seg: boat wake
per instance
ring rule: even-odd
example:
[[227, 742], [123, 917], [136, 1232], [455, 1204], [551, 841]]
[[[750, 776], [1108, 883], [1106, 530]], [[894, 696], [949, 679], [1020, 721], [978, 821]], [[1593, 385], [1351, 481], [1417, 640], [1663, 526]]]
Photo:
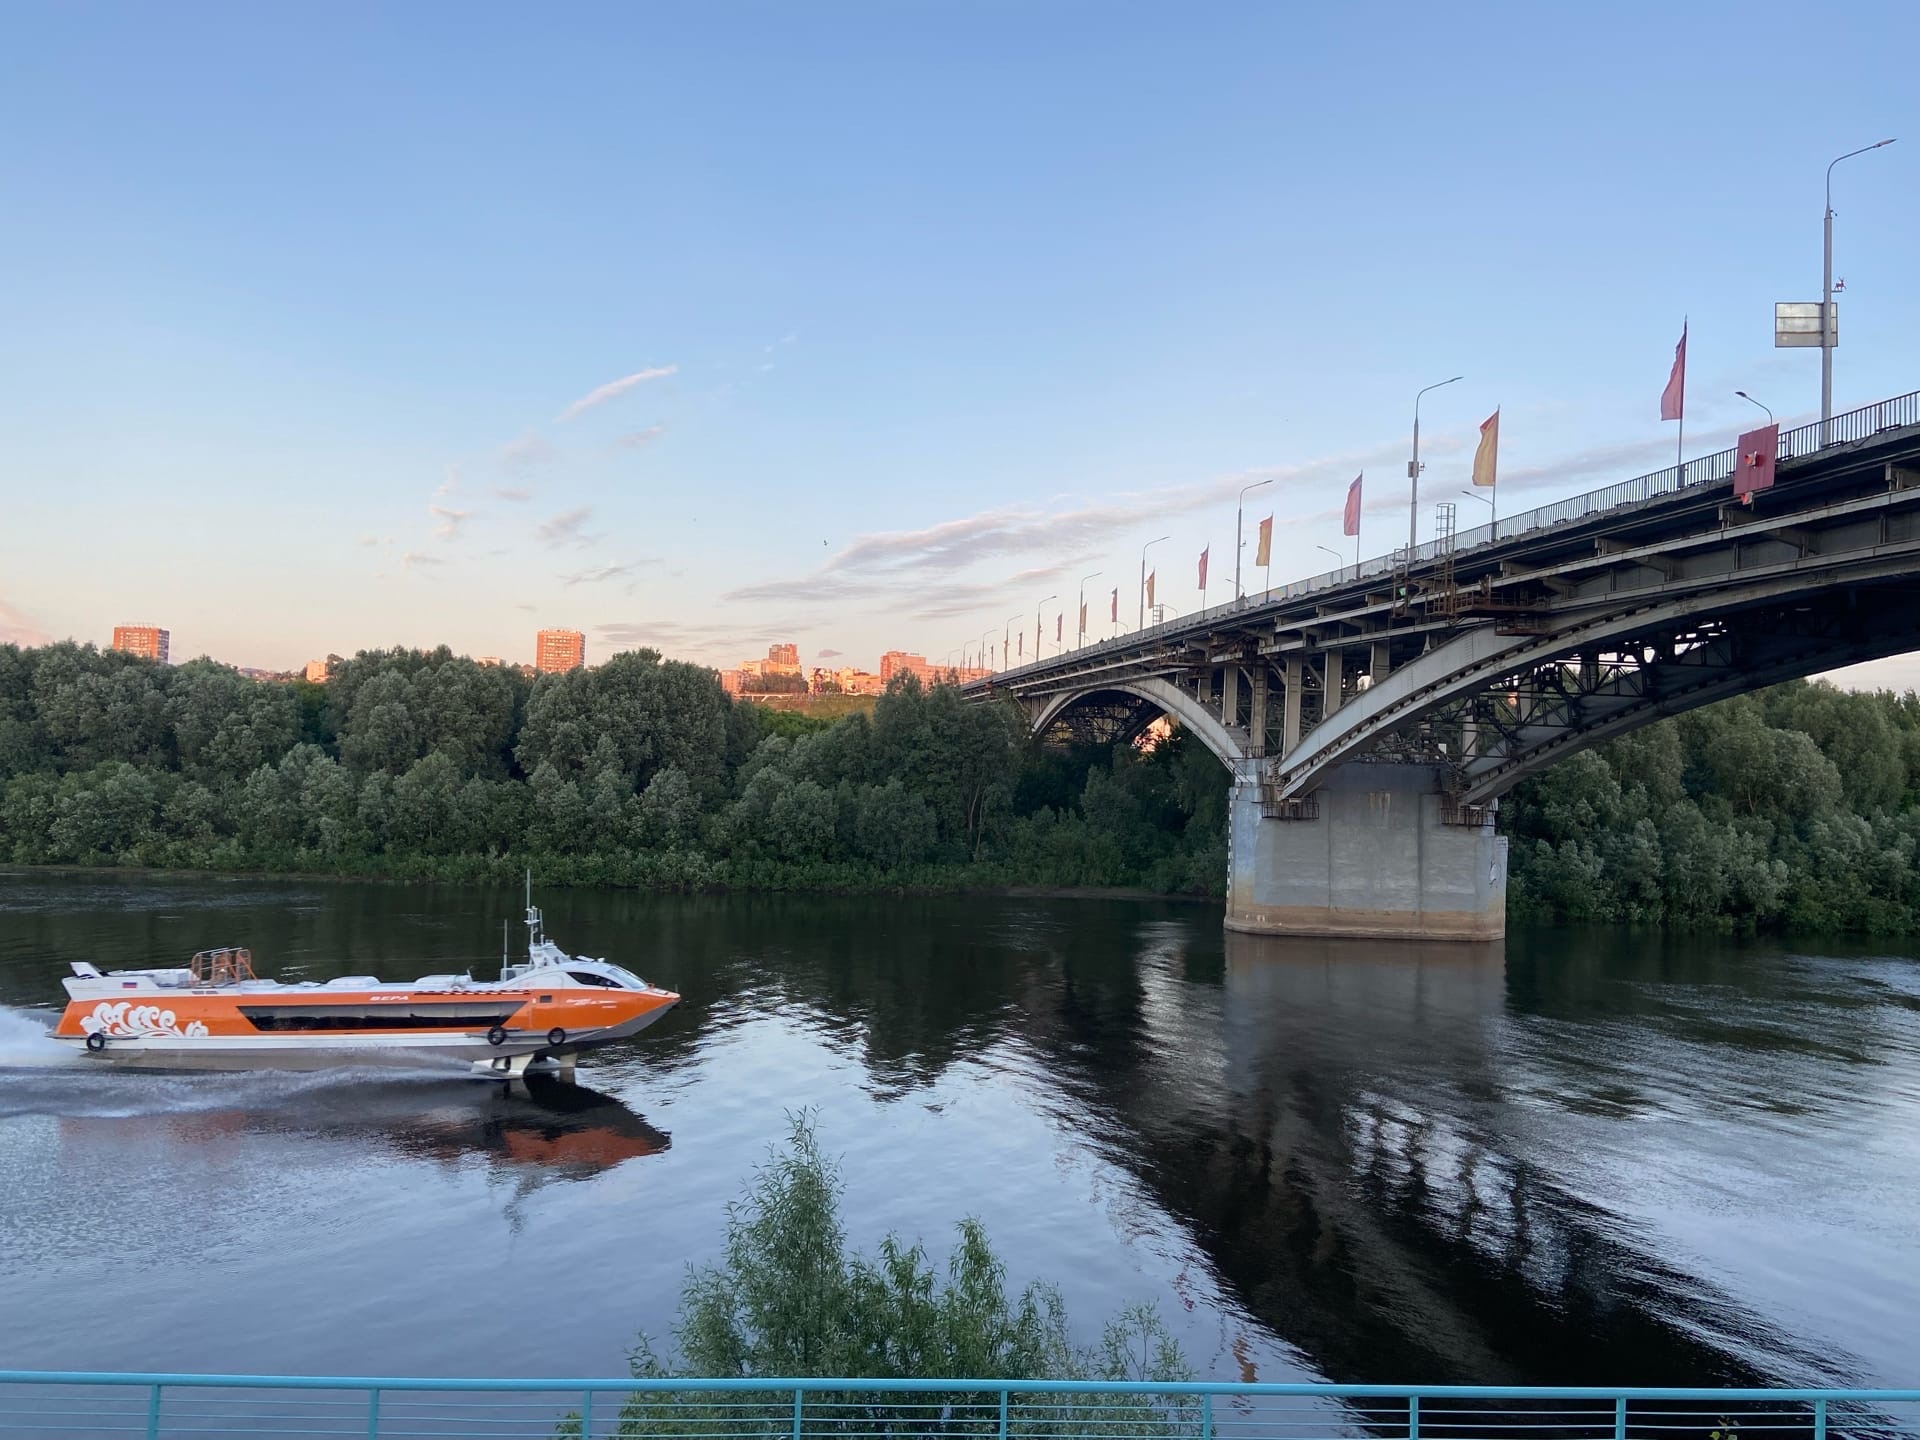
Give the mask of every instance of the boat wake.
[[52, 1039], [51, 1032], [58, 1019], [56, 1012], [0, 1007], [0, 1072], [23, 1068], [42, 1069], [68, 1065], [78, 1058], [70, 1047]]
[[298, 1107], [347, 1088], [444, 1086], [457, 1079], [462, 1087], [489, 1088], [486, 1082], [468, 1079], [470, 1068], [462, 1061], [425, 1059], [403, 1066], [387, 1063], [308, 1072], [261, 1070], [218, 1073], [140, 1073], [86, 1063], [89, 1058], [51, 1037], [55, 1013], [0, 1007], [0, 1116], [47, 1115], [80, 1118], [125, 1118], [143, 1115], [188, 1114], [234, 1109], [267, 1111]]

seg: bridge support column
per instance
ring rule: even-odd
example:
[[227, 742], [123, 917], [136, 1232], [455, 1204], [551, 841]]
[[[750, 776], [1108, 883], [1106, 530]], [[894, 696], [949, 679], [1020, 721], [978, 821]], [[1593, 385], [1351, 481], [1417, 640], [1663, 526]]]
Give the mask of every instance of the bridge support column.
[[1262, 809], [1258, 761], [1240, 761], [1231, 794], [1227, 929], [1255, 933], [1418, 939], [1490, 940], [1504, 936], [1507, 842], [1488, 825], [1453, 825], [1436, 766], [1354, 762], [1333, 769], [1317, 793], [1318, 815], [1309, 819], [1267, 819]]

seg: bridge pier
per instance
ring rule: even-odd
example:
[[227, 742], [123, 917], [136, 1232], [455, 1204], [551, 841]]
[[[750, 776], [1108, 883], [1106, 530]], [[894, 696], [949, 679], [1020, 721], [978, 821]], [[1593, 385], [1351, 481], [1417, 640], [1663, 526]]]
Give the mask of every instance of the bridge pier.
[[1440, 791], [1438, 767], [1417, 764], [1349, 763], [1330, 770], [1303, 818], [1267, 819], [1261, 800], [1260, 760], [1238, 761], [1231, 795], [1227, 929], [1251, 933], [1483, 941], [1504, 937], [1507, 840], [1495, 833], [1490, 813], [1478, 812], [1474, 824], [1453, 823], [1463, 818]]

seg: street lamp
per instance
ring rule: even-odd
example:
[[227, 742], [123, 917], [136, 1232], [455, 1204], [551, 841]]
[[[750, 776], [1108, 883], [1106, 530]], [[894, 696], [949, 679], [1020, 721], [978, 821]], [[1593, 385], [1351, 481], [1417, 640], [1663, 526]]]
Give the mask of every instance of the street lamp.
[[1497, 539], [1497, 512], [1496, 503], [1494, 499], [1479, 494], [1474, 490], [1462, 490], [1460, 494], [1488, 504], [1492, 513], [1490, 518], [1493, 529], [1492, 539]]
[[1408, 468], [1410, 480], [1410, 505], [1408, 563], [1411, 564], [1417, 547], [1417, 501], [1418, 479], [1421, 468], [1419, 457], [1420, 424], [1419, 419], [1420, 399], [1428, 392], [1456, 382], [1463, 376], [1455, 376], [1447, 380], [1425, 387], [1416, 393], [1415, 411], [1413, 431], [1413, 452]]
[[1104, 572], [1094, 572], [1082, 577], [1079, 583], [1079, 604], [1076, 648], [1081, 648], [1084, 644], [1084, 639], [1086, 627], [1085, 620], [1085, 603], [1084, 588], [1086, 579], [1097, 578]]
[[1821, 316], [1822, 383], [1821, 418], [1822, 422], [1821, 445], [1827, 443], [1826, 424], [1831, 415], [1832, 351], [1835, 341], [1832, 322], [1833, 265], [1832, 261], [1833, 213], [1831, 202], [1831, 174], [1834, 166], [1844, 160], [1894, 143], [1894, 139], [1890, 138], [1839, 156], [1827, 166], [1825, 187], [1826, 199], [1823, 227], [1823, 296]]
[[1042, 599], [1036, 607], [1036, 662], [1041, 658], [1042, 643], [1041, 614], [1045, 604], [1058, 598], [1057, 593]]
[[1314, 546], [1335, 557], [1337, 563], [1336, 580], [1344, 571], [1344, 557], [1337, 551], [1322, 544], [1317, 544]]
[[1144, 612], [1146, 589], [1146, 555], [1151, 546], [1169, 540], [1171, 536], [1163, 536], [1149, 542], [1142, 548], [1139, 589], [1140, 610], [1139, 629], [1144, 629]]
[[987, 654], [990, 638], [990, 628], [987, 632], [983, 632], [981, 649], [979, 659], [980, 668], [988, 671]]
[[1733, 392], [1739, 397], [1747, 400], [1760, 408], [1768, 414], [1770, 422], [1775, 422], [1773, 411], [1763, 403], [1759, 401], [1743, 390], [1737, 390]]
[[1011, 652], [1011, 625], [1016, 621], [1023, 620], [1023, 612], [1007, 618], [1003, 626], [1002, 670], [1010, 668]]
[[1273, 477], [1262, 480], [1241, 488], [1236, 514], [1236, 555], [1235, 578], [1235, 602], [1238, 606], [1241, 597], [1241, 552], [1243, 543], [1242, 536], [1242, 519], [1245, 497], [1251, 490], [1273, 484]]

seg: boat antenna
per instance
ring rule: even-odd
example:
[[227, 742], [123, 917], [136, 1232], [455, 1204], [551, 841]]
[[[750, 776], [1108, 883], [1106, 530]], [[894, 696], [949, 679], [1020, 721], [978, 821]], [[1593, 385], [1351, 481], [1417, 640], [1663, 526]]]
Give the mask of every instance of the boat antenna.
[[529, 950], [531, 954], [532, 946], [540, 942], [541, 912], [531, 904], [531, 873], [529, 868], [526, 872], [526, 898], [525, 921], [529, 929]]
[[503, 916], [502, 925], [502, 958], [501, 962], [503, 973], [509, 963], [509, 921]]

